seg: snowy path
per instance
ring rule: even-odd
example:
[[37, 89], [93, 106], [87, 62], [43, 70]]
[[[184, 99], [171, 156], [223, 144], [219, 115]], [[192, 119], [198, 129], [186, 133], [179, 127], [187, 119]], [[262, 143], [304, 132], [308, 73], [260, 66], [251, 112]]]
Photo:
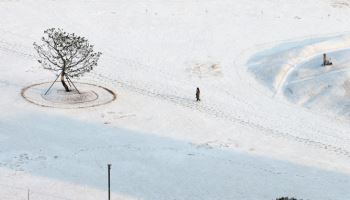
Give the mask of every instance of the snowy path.
[[[90, 76], [91, 81], [98, 83], [101, 83], [105, 85], [112, 85], [117, 88], [121, 88], [139, 94], [161, 99], [174, 104], [189, 108], [192, 110], [201, 112], [210, 115], [214, 117], [236, 123], [256, 129], [258, 133], [267, 135], [273, 137], [282, 138], [286, 140], [291, 140], [314, 148], [318, 148], [339, 155], [343, 156], [350, 157], [350, 152], [347, 150], [340, 147], [329, 144], [324, 143], [310, 139], [296, 136], [291, 132], [282, 131], [265, 126], [248, 120], [243, 118], [235, 113], [230, 113], [221, 109], [216, 105], [208, 105], [208, 102], [206, 102], [199, 104], [189, 97], [190, 98], [186, 98], [174, 95], [167, 94], [166, 92], [170, 93], [168, 88], [163, 89], [163, 91], [157, 90], [148, 86], [148, 88], [143, 88], [139, 86], [132, 85], [132, 83], [120, 81], [112, 78], [106, 75], [98, 74], [92, 71], [92, 76]], [[34, 55], [24, 51], [24, 48], [21, 49], [17, 47], [18, 45], [2, 42], [7, 45], [0, 45], [0, 49], [1, 48], [6, 51], [17, 54], [21, 56], [25, 56], [36, 59]], [[173, 91], [171, 91], [172, 94], [177, 94]]]
[[[294, 70], [289, 70], [325, 50], [346, 49], [349, 44], [347, 29], [350, 25], [346, 18], [350, 9], [335, 1], [305, 1], [281, 2], [277, 0], [265, 0], [248, 3], [244, 1], [171, 1], [149, 0], [140, 2], [128, 1], [60, 1], [30, 0], [26, 1], [0, 1], [0, 88], [5, 97], [0, 99], [0, 199], [26, 199], [26, 188], [30, 187], [34, 199], [102, 199], [106, 197], [106, 163], [112, 163], [112, 199], [199, 199], [248, 199], [273, 199], [279, 196], [294, 196], [305, 199], [349, 199], [350, 195], [347, 191], [350, 185], [350, 140], [348, 120], [323, 110], [311, 110], [287, 101], [283, 96], [283, 86], [303, 84], [330, 74], [339, 75], [347, 72], [345, 59], [343, 68], [329, 73], [309, 76], [291, 81], [285, 74], [293, 76]], [[20, 96], [21, 88], [36, 83], [50, 81], [53, 75], [43, 71], [38, 65], [31, 44], [39, 39], [44, 29], [51, 26], [60, 27], [87, 37], [103, 55], [97, 68], [81, 80], [112, 89], [119, 96], [115, 102], [99, 107], [76, 110], [42, 108], [24, 101]], [[274, 69], [281, 66], [278, 55], [297, 43], [300, 49], [285, 57], [296, 55], [296, 59], [289, 59], [281, 73], [251, 73], [249, 61], [260, 67], [259, 57]], [[276, 78], [268, 87], [256, 79], [259, 75]], [[202, 102], [194, 102], [194, 90], [198, 86], [202, 92]], [[326, 30], [321, 27], [332, 27]]]

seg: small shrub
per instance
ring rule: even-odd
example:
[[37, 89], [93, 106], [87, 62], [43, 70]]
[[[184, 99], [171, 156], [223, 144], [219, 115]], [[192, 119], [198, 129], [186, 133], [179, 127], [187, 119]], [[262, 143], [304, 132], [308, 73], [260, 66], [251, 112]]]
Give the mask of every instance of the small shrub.
[[281, 197], [276, 199], [277, 200], [299, 200], [293, 197]]

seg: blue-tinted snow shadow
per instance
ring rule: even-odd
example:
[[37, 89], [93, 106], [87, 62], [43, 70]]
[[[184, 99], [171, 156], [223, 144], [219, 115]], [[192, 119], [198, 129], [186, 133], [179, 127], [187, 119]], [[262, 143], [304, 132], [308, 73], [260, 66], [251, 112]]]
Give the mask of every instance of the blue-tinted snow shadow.
[[[284, 90], [284, 95], [288, 97], [293, 102], [299, 102], [300, 98], [304, 98], [306, 93], [310, 97], [309, 100], [304, 102], [303, 106], [310, 108], [313, 106], [314, 101], [318, 102], [323, 101], [330, 102], [330, 108], [338, 114], [343, 115], [342, 111], [350, 111], [343, 106], [349, 104], [348, 97], [337, 94], [339, 89], [343, 87], [344, 83], [348, 80], [349, 74], [349, 68], [348, 68], [350, 49], [344, 49], [346, 50], [333, 51], [327, 53], [328, 58], [332, 58], [333, 64], [334, 65], [325, 67], [321, 66], [323, 55], [317, 55], [302, 62], [295, 66], [293, 71], [289, 74], [285, 81]], [[322, 98], [328, 96], [333, 98], [326, 101]]]
[[[112, 191], [148, 200], [163, 199], [198, 199], [202, 200], [225, 199], [272, 199], [284, 195], [295, 196], [306, 199], [349, 199], [350, 176], [348, 175], [299, 165], [283, 161], [236, 152], [232, 150], [215, 149], [207, 145], [194, 145], [188, 142], [122, 129], [65, 118], [46, 115], [35, 114], [0, 120], [0, 165], [15, 170], [23, 170], [32, 174], [98, 188], [106, 190], [107, 184], [107, 163], [112, 163]], [[19, 166], [15, 159], [26, 153], [28, 159], [21, 162]], [[16, 165], [11, 164], [15, 161]]]
[[322, 42], [332, 39], [338, 38], [344, 35], [339, 35], [337, 36], [325, 37], [317, 38], [313, 38], [296, 41], [291, 41], [282, 43], [275, 46], [256, 53], [249, 58], [246, 64], [247, 66], [247, 70], [253, 74], [255, 78], [266, 86], [272, 91], [275, 91], [274, 85], [275, 79], [280, 72], [283, 65], [288, 63], [289, 59], [295, 55], [306, 46], [311, 45]]

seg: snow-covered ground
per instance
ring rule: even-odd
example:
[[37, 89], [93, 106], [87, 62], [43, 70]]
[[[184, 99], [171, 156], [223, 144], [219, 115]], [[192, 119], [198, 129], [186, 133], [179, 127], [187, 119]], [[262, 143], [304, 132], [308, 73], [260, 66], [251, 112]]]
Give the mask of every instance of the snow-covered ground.
[[[256, 0], [252, 1], [172, 0], [168, 1], [154, 0], [139, 1], [109, 0], [0, 0], [0, 199], [26, 199], [29, 188], [30, 199], [107, 199], [107, 162], [112, 164], [111, 179], [112, 199], [201, 199], [272, 199], [282, 196], [293, 196], [305, 199], [350, 199], [350, 139], [349, 110], [347, 101], [350, 85], [347, 73], [350, 38], [349, 28], [350, 2], [344, 0], [304, 1]], [[103, 53], [98, 67], [80, 81], [109, 88], [117, 94], [117, 100], [103, 106], [80, 109], [45, 108], [30, 103], [21, 97], [21, 90], [29, 85], [55, 80], [55, 75], [42, 69], [37, 63], [32, 43], [40, 40], [44, 29], [56, 27], [85, 36]], [[321, 54], [329, 51], [334, 67], [320, 67]], [[196, 86], [201, 89], [202, 101], [197, 103], [194, 98]]]
[[[349, 49], [350, 39], [348, 35], [341, 35], [339, 36], [291, 42], [285, 43], [266, 51], [260, 52], [253, 56], [248, 62], [249, 70], [264, 84], [272, 90], [274, 98], [286, 96], [290, 101], [308, 108], [329, 111], [341, 117], [349, 119], [349, 99], [350, 76], [348, 72], [349, 68]], [[328, 59], [332, 59], [332, 65], [322, 66], [323, 60], [323, 53], [327, 53]]]

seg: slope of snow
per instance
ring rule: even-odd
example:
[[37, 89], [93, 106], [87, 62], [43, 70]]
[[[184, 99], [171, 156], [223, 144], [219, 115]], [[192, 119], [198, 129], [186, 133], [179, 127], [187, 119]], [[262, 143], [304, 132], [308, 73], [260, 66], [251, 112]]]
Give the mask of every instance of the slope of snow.
[[[308, 109], [282, 98], [289, 87], [301, 76], [291, 73], [289, 64], [300, 66], [300, 71], [314, 65], [323, 51], [329, 49], [346, 49], [330, 55], [340, 61], [347, 55], [348, 33], [350, 8], [340, 1], [318, 1], [314, 0], [282, 2], [278, 0], [246, 1], [208, 1], [167, 1], [153, 0], [141, 1], [75, 0], [69, 1], [20, 0], [16, 1], [0, 1], [0, 109], [0, 197], [7, 199], [24, 199], [29, 188], [33, 199], [99, 199], [106, 198], [107, 163], [112, 163], [112, 199], [273, 199], [279, 196], [294, 196], [306, 199], [349, 199], [350, 193], [346, 191], [350, 183], [350, 140], [348, 119], [339, 118], [327, 110]], [[32, 43], [39, 40], [44, 29], [56, 26], [87, 37], [103, 55], [96, 70], [80, 80], [109, 88], [118, 94], [118, 100], [104, 106], [82, 109], [68, 109], [44, 108], [31, 104], [23, 99], [20, 94], [21, 90], [29, 85], [53, 80], [56, 76], [37, 65]], [[198, 103], [194, 100], [195, 87], [201, 87], [202, 101]], [[299, 94], [294, 102], [301, 103]], [[290, 60], [295, 55], [298, 59]]]
[[[249, 69], [255, 76], [260, 81], [274, 92], [274, 97], [283, 96], [295, 103], [311, 109], [323, 110], [330, 111], [342, 117], [349, 116], [349, 101], [348, 80], [350, 76], [348, 75], [349, 61], [349, 45], [350, 41], [348, 35], [342, 35], [340, 36], [292, 42], [279, 45], [271, 49], [255, 54], [248, 62]], [[322, 66], [323, 53], [327, 53], [327, 57], [332, 59], [333, 65], [329, 66]]]

